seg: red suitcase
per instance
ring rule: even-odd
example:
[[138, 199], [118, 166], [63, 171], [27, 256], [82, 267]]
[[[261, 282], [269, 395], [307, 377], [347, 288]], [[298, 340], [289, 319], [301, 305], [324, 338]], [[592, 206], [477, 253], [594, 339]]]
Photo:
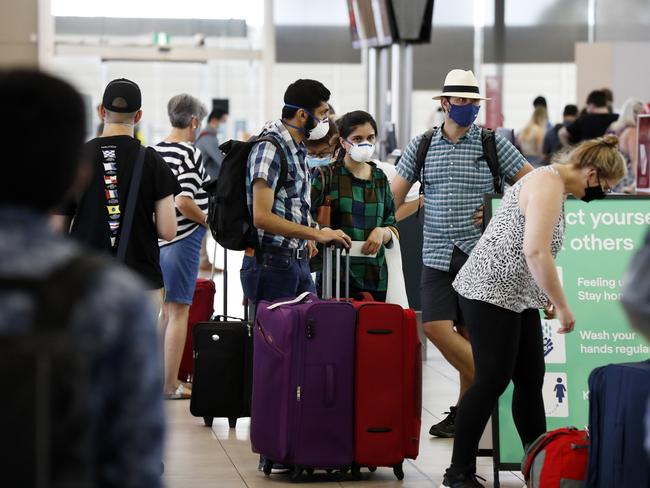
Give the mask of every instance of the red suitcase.
[[188, 324], [188, 329], [185, 346], [178, 374], [178, 380], [185, 382], [192, 382], [193, 357], [192, 346], [192, 329], [194, 325], [200, 322], [206, 322], [210, 320], [214, 312], [214, 301], [216, 290], [214, 281], [208, 279], [198, 278], [196, 284], [192, 304], [189, 311]]
[[384, 466], [392, 467], [397, 478], [401, 480], [404, 475], [402, 465], [405, 458], [416, 459], [419, 452], [419, 441], [421, 422], [422, 369], [421, 345], [418, 334], [415, 312], [410, 309], [404, 309], [399, 305], [368, 301], [358, 301], [353, 303], [357, 311], [355, 394], [355, 461], [354, 474], [359, 477], [361, 465], [373, 468]]

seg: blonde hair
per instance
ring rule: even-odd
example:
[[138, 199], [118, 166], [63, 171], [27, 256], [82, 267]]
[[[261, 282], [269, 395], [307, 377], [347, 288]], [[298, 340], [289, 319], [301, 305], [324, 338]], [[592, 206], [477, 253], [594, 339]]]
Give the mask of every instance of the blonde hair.
[[540, 129], [545, 130], [548, 117], [546, 108], [542, 106], [535, 107], [535, 109], [531, 118], [524, 128], [521, 130], [520, 137], [524, 139], [529, 138], [532, 134], [534, 130], [538, 130]]
[[627, 127], [636, 127], [638, 115], [641, 113], [645, 113], [645, 105], [640, 99], [630, 98], [625, 101], [618, 119], [611, 125], [611, 129], [615, 132], [618, 132]]
[[608, 134], [603, 137], [584, 141], [569, 152], [565, 156], [567, 162], [577, 168], [591, 167], [596, 169], [601, 177], [614, 180], [619, 181], [627, 175], [626, 163], [624, 157], [618, 149], [618, 137], [612, 134]]

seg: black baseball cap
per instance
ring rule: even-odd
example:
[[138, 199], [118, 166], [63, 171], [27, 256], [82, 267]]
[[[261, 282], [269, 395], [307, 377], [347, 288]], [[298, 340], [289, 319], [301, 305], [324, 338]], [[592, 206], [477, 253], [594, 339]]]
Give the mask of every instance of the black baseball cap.
[[[106, 87], [104, 92], [102, 104], [106, 110], [119, 113], [131, 113], [140, 110], [141, 106], [141, 92], [139, 86], [134, 82], [124, 78], [111, 81]], [[116, 103], [118, 97], [122, 103]]]

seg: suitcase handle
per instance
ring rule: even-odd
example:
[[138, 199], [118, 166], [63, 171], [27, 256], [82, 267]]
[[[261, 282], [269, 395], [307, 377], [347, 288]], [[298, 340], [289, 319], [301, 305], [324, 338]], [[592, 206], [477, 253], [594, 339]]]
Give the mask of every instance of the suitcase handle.
[[[341, 264], [340, 260], [343, 247], [338, 243], [333, 245], [326, 245], [323, 260], [322, 285], [322, 297], [325, 301], [336, 297], [337, 301], [341, 299], [340, 286]], [[350, 262], [350, 254], [348, 249], [345, 249], [346, 264], [345, 287], [345, 300], [349, 302]], [[333, 297], [332, 283], [333, 279], [333, 258], [332, 253], [333, 249], [336, 250], [336, 296]]]
[[370, 292], [364, 291], [357, 294], [358, 301], [367, 302], [371, 302], [375, 301], [374, 297], [373, 296]]
[[303, 293], [294, 299], [292, 300], [281, 302], [274, 303], [266, 308], [268, 309], [266, 310], [272, 310], [281, 306], [286, 305], [290, 305], [299, 303], [303, 302], [306, 298], [311, 298], [313, 294], [314, 293], [308, 292], [303, 292]]
[[236, 321], [245, 322], [246, 322], [246, 319], [241, 318], [227, 315], [219, 314], [220, 315], [215, 315], [213, 318], [214, 321], [221, 322], [225, 321], [228, 319], [232, 319]]

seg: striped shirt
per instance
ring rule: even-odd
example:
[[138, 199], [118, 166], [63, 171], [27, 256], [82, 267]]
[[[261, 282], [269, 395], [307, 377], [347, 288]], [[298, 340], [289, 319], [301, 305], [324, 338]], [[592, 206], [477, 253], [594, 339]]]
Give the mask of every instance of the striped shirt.
[[[203, 212], [207, 214], [208, 206], [208, 197], [202, 186], [207, 177], [203, 167], [201, 153], [189, 143], [185, 142], [161, 142], [153, 147], [163, 158], [177, 178], [182, 190], [178, 196], [184, 196], [193, 199]], [[182, 215], [177, 207], [176, 214], [178, 227], [176, 237], [171, 241], [158, 240], [160, 247], [179, 241], [191, 234], [200, 224], [189, 219]]]
[[[454, 245], [469, 255], [481, 236], [481, 229], [474, 224], [472, 216], [483, 203], [485, 194], [494, 192], [493, 178], [483, 152], [480, 127], [472, 125], [468, 132], [455, 144], [443, 136], [442, 130], [437, 130], [434, 134], [425, 159], [424, 170], [425, 219], [423, 235], [423, 265], [443, 271], [449, 271]], [[496, 133], [496, 145], [500, 174], [509, 182], [522, 168], [526, 161], [519, 151], [508, 141]], [[412, 184], [418, 180], [416, 172], [416, 158], [417, 148], [424, 135], [419, 135], [410, 141], [397, 165], [397, 173]]]
[[[312, 221], [310, 213], [311, 202], [310, 195], [311, 186], [309, 169], [305, 160], [306, 149], [303, 143], [296, 143], [280, 119], [268, 124], [264, 129], [265, 134], [276, 138], [285, 151], [285, 155], [287, 162], [287, 177], [285, 183], [275, 196], [272, 212], [276, 215], [284, 219], [300, 225], [309, 226]], [[271, 189], [275, 190], [279, 179], [281, 163], [280, 156], [272, 143], [262, 142], [255, 145], [249, 154], [246, 184], [248, 205], [252, 215], [252, 185], [255, 180], [260, 179], [264, 180]], [[305, 248], [306, 240], [275, 235], [258, 229], [258, 236], [260, 244], [288, 248]]]

